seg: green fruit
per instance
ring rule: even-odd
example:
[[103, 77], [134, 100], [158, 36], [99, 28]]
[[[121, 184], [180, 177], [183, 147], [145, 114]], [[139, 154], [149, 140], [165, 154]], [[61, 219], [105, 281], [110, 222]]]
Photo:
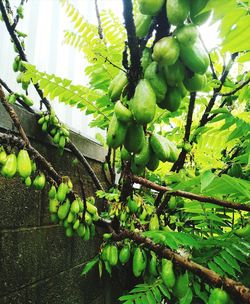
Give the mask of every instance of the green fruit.
[[118, 250], [116, 246], [115, 245], [111, 245], [110, 248], [109, 259], [109, 263], [112, 267], [113, 266], [117, 265], [118, 261]]
[[223, 290], [218, 288], [214, 288], [216, 289], [213, 289], [210, 295], [208, 302], [208, 304], [228, 304], [230, 300], [230, 298], [227, 293]]
[[170, 152], [169, 158], [167, 160], [168, 162], [172, 162], [174, 163], [178, 158], [178, 151], [176, 145], [172, 142], [168, 140], [168, 144]]
[[130, 110], [125, 106], [122, 104], [120, 100], [116, 102], [114, 109], [116, 117], [119, 121], [124, 122], [130, 122], [132, 119], [132, 114]]
[[57, 199], [53, 198], [54, 199], [50, 199], [49, 204], [49, 211], [52, 213], [57, 213], [58, 209], [59, 203]]
[[159, 230], [159, 220], [157, 214], [154, 214], [151, 218], [149, 224], [149, 230]]
[[57, 214], [52, 214], [51, 213], [50, 218], [53, 223], [58, 223], [59, 220]]
[[74, 230], [77, 230], [78, 229], [80, 224], [80, 221], [81, 220], [77, 219], [74, 224], [73, 227]]
[[129, 261], [130, 257], [130, 250], [129, 246], [125, 245], [121, 250], [119, 254], [119, 260], [123, 266], [125, 264]]
[[21, 4], [19, 7], [18, 5], [17, 12], [18, 16], [22, 19], [24, 17], [23, 12], [23, 7]]
[[16, 174], [17, 168], [17, 159], [15, 154], [13, 153], [11, 154], [10, 154], [6, 157], [6, 161], [1, 170], [1, 172], [3, 176], [11, 178], [12, 177]]
[[147, 167], [149, 170], [154, 171], [158, 168], [159, 164], [159, 160], [155, 153], [154, 153], [151, 148], [149, 163], [148, 161]]
[[173, 25], [178, 25], [183, 24], [183, 22], [187, 19], [190, 9], [189, 1], [187, 0], [167, 0], [166, 6], [167, 12], [167, 17], [169, 22]]
[[21, 95], [23, 102], [28, 106], [33, 106], [34, 104], [34, 103], [29, 97], [25, 95]]
[[63, 202], [64, 201], [69, 190], [68, 185], [66, 183], [62, 182], [59, 186], [58, 188], [57, 195], [57, 199], [61, 202]]
[[180, 275], [177, 279], [174, 288], [174, 292], [175, 296], [179, 299], [183, 298], [186, 294], [186, 292], [188, 288], [189, 284], [189, 279], [188, 274], [186, 271], [185, 274]]
[[56, 196], [56, 187], [53, 185], [52, 185], [49, 192], [48, 191], [48, 195], [50, 199], [54, 199]]
[[32, 185], [32, 181], [30, 177], [27, 177], [25, 180], [25, 184], [28, 188], [29, 187]]
[[48, 128], [48, 123], [45, 121], [42, 125], [42, 130], [43, 132], [47, 132]]
[[142, 38], [146, 36], [149, 30], [152, 20], [152, 16], [140, 14], [138, 14], [135, 19], [136, 35], [138, 38]]
[[110, 246], [111, 245], [107, 244], [102, 248], [101, 255], [102, 256], [100, 256], [103, 261], [108, 261], [109, 259]]
[[128, 200], [128, 207], [131, 213], [136, 213], [139, 207], [136, 201], [130, 198]]
[[37, 175], [33, 182], [34, 187], [38, 190], [42, 190], [45, 186], [46, 181], [46, 177], [45, 177], [44, 173], [41, 172], [41, 173]]
[[87, 212], [85, 212], [85, 223], [90, 226], [91, 225], [93, 221], [91, 215]]
[[58, 132], [54, 135], [53, 140], [53, 142], [56, 144], [58, 144], [60, 139], [60, 133]]
[[80, 208], [78, 200], [74, 200], [71, 205], [70, 210], [73, 214], [78, 214], [80, 210]]
[[170, 151], [168, 141], [165, 137], [162, 136], [157, 134], [153, 134], [150, 138], [150, 145], [157, 158], [163, 162], [166, 162], [168, 159], [170, 155]]
[[86, 209], [89, 213], [93, 215], [97, 214], [97, 208], [92, 204], [88, 202], [86, 202]]
[[149, 15], [154, 16], [158, 14], [162, 7], [165, 1], [166, 0], [140, 0], [138, 1], [139, 7], [139, 9], [141, 13], [145, 15]]
[[151, 51], [150, 49], [146, 47], [143, 51], [142, 56], [140, 62], [141, 60], [141, 65], [143, 72], [144, 74], [145, 72], [145, 71], [148, 66], [152, 61], [152, 56]]
[[66, 230], [66, 236], [68, 237], [72, 237], [74, 232], [72, 228], [73, 227], [67, 227]]
[[142, 126], [138, 124], [134, 123], [132, 123], [128, 128], [124, 144], [124, 147], [130, 152], [137, 153], [142, 149], [145, 139], [144, 131]]
[[126, 136], [127, 126], [116, 118], [116, 115], [114, 114], [110, 122], [107, 134], [107, 142], [108, 146], [115, 149], [122, 145], [124, 141]]
[[181, 51], [180, 52], [180, 56], [185, 65], [192, 71], [195, 73], [201, 74], [205, 74], [209, 65], [209, 57], [200, 40], [198, 38], [195, 43], [191, 45], [190, 43], [180, 43], [180, 47]]
[[71, 223], [75, 220], [76, 216], [76, 215], [71, 212], [69, 212], [67, 218], [67, 222], [70, 223]]
[[88, 225], [85, 225], [85, 233], [83, 237], [83, 239], [84, 241], [88, 241], [90, 238], [90, 230]]
[[146, 124], [152, 121], [154, 117], [156, 108], [156, 97], [154, 91], [151, 86], [148, 80], [144, 79], [140, 80], [136, 88], [135, 92], [134, 97], [131, 103], [131, 109], [134, 117], [137, 123], [142, 124]]
[[139, 153], [134, 155], [134, 162], [135, 166], [141, 166], [145, 167], [149, 161], [150, 157], [150, 150], [149, 141], [148, 137], [146, 137], [142, 148], [140, 152]]
[[148, 80], [150, 83], [150, 84], [154, 91], [156, 97], [156, 101], [157, 103], [161, 102], [164, 98], [166, 94], [167, 90], [167, 86], [165, 81], [163, 77], [160, 73], [158, 67], [158, 63], [156, 62], [152, 62], [146, 69], [145, 71], [144, 78]]
[[250, 235], [250, 224], [247, 224], [246, 226], [240, 229], [235, 230], [235, 232], [234, 233], [240, 237], [248, 237], [249, 239]]
[[[169, 66], [163, 63], [161, 67], [162, 70], [166, 80], [167, 84], [171, 86], [175, 86], [179, 83], [183, 81], [185, 74], [185, 69], [183, 63], [178, 60], [175, 64]], [[165, 98], [165, 95], [164, 96]]]
[[194, 15], [195, 16], [203, 10], [207, 4], [209, 0], [196, 0], [194, 1], [190, 1], [190, 13], [191, 19]]
[[60, 136], [59, 143], [58, 144], [59, 148], [64, 149], [66, 143], [65, 136], [61, 135], [63, 136]]
[[179, 28], [175, 31], [174, 32], [174, 36], [176, 37], [180, 44], [189, 45], [190, 45], [194, 44], [197, 40], [199, 36], [199, 33], [196, 26], [192, 24], [187, 24], [189, 25], [185, 25]]
[[180, 89], [177, 87], [169, 87], [166, 95], [164, 100], [159, 104], [159, 107], [163, 109], [167, 109], [168, 111], [173, 112], [177, 111], [179, 109], [183, 96], [182, 98], [182, 93]]
[[31, 175], [32, 169], [31, 165], [31, 161], [28, 153], [27, 150], [23, 150], [23, 149], [19, 151], [17, 159], [17, 169], [21, 177], [26, 178]]
[[139, 176], [143, 175], [145, 170], [145, 166], [140, 165], [136, 165], [134, 162], [134, 159], [131, 164], [131, 170], [134, 175], [138, 175]]
[[153, 276], [157, 277], [158, 276], [157, 265], [157, 258], [155, 253], [153, 252], [151, 252], [151, 258], [149, 262], [149, 273]]
[[18, 72], [19, 70], [19, 62], [15, 60], [14, 61], [12, 67], [14, 72]]
[[84, 237], [85, 233], [85, 226], [81, 223], [77, 229], [77, 233], [80, 237]]
[[108, 90], [108, 94], [110, 98], [113, 102], [117, 101], [119, 99], [124, 88], [127, 84], [128, 81], [127, 78], [126, 74], [122, 71], [120, 71], [112, 80], [110, 83]]
[[206, 85], [207, 81], [206, 75], [195, 74], [191, 77], [186, 77], [183, 83], [185, 87], [188, 91], [193, 92], [202, 91]]
[[10, 94], [8, 99], [9, 103], [14, 104], [15, 104], [17, 98], [15, 94]]
[[166, 259], [162, 259], [162, 265], [161, 276], [164, 283], [168, 289], [172, 289], [174, 287], [175, 283], [175, 276], [173, 268], [173, 264], [172, 261]]
[[0, 150], [0, 164], [3, 165], [5, 164], [7, 159], [7, 155], [4, 149], [2, 147], [2, 150]]
[[161, 39], [154, 45], [153, 54], [152, 56], [154, 60], [159, 62], [162, 61], [166, 64], [169, 65], [173, 65], [177, 60], [179, 56], [180, 52], [180, 47], [178, 42], [175, 38], [171, 37], [165, 37]]
[[130, 161], [132, 158], [132, 154], [131, 156], [130, 152], [127, 151], [125, 147], [122, 147], [121, 152], [121, 159], [124, 161]]
[[95, 230], [95, 226], [96, 225], [92, 224], [90, 226], [90, 237], [94, 237], [96, 232]]
[[67, 220], [64, 220], [63, 223], [63, 227], [66, 228], [71, 227], [69, 223], [68, 224]]
[[70, 208], [70, 202], [67, 198], [66, 202], [59, 206], [58, 213], [57, 211], [58, 217], [60, 220], [64, 220], [67, 216], [69, 212]]
[[139, 277], [142, 274], [144, 265], [144, 258], [143, 253], [140, 247], [137, 247], [135, 250], [133, 258], [133, 273], [135, 277]]
[[177, 205], [177, 203], [175, 197], [171, 197], [168, 203], [168, 209], [172, 210], [176, 209]]

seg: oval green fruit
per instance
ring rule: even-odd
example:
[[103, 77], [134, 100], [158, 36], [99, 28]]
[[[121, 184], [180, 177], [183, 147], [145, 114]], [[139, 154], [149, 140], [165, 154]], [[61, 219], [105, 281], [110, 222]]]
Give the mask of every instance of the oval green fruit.
[[98, 211], [96, 206], [95, 206], [89, 202], [87, 200], [86, 204], [86, 208], [87, 212], [93, 215], [97, 214]]
[[142, 251], [140, 247], [137, 247], [135, 250], [133, 257], [133, 273], [135, 277], [139, 277], [142, 273], [143, 269], [144, 259]]
[[165, 1], [166, 0], [140, 0], [138, 1], [139, 7], [139, 9], [142, 14], [154, 16], [158, 14], [162, 7]]
[[195, 16], [201, 12], [205, 7], [207, 4], [209, 0], [197, 0], [193, 1], [190, 1], [190, 13], [191, 19], [194, 15]]
[[223, 290], [219, 288], [214, 288], [216, 289], [213, 289], [210, 295], [208, 302], [208, 304], [228, 304], [230, 300], [230, 298], [227, 293]]
[[34, 187], [38, 190], [42, 190], [45, 186], [46, 181], [46, 177], [45, 177], [44, 173], [41, 172], [41, 173], [37, 175], [33, 182]]
[[125, 245], [121, 250], [119, 254], [119, 260], [123, 266], [125, 264], [129, 261], [130, 257], [130, 249], [128, 245]]
[[19, 151], [17, 158], [17, 169], [21, 177], [26, 178], [31, 175], [32, 170], [31, 161], [28, 153], [27, 150], [22, 149], [22, 150]]
[[84, 241], [88, 241], [90, 238], [90, 229], [88, 225], [85, 225], [85, 233], [83, 237], [83, 239]]
[[147, 167], [149, 170], [154, 171], [158, 168], [159, 164], [159, 159], [156, 155], [152, 150], [151, 148], [149, 163], [148, 161]]
[[32, 181], [30, 177], [27, 177], [25, 180], [25, 184], [28, 188], [29, 187], [32, 185]]
[[73, 201], [71, 205], [70, 210], [73, 214], [78, 214], [80, 210], [80, 208], [78, 200], [77, 199]]
[[80, 223], [79, 227], [77, 229], [77, 233], [80, 237], [84, 237], [85, 233], [85, 228], [84, 224]]
[[209, 65], [209, 57], [200, 40], [198, 38], [194, 44], [190, 44], [184, 43], [186, 44], [180, 44], [181, 51], [180, 52], [180, 56], [185, 65], [192, 71], [195, 73], [201, 74], [205, 74]]
[[133, 99], [131, 103], [131, 109], [136, 122], [143, 125], [149, 123], [153, 120], [155, 114], [156, 106], [156, 97], [154, 91], [151, 86], [148, 80], [144, 79], [140, 80], [135, 90], [134, 98]]
[[143, 131], [143, 126], [135, 123], [133, 123], [129, 125], [126, 135], [125, 139], [124, 146], [127, 150], [128, 151], [132, 153], [138, 153], [142, 148], [145, 140], [144, 129]]
[[172, 289], [174, 287], [175, 283], [175, 276], [173, 268], [173, 264], [172, 261], [166, 259], [162, 259], [162, 265], [161, 276], [164, 283], [168, 289]]
[[7, 155], [4, 149], [2, 147], [2, 150], [0, 150], [0, 164], [3, 165], [5, 164], [7, 159]]
[[183, 99], [181, 90], [177, 87], [169, 87], [166, 95], [164, 100], [159, 104], [159, 107], [163, 109], [166, 109], [171, 112], [174, 112], [178, 110], [180, 106], [182, 99]]
[[153, 276], [157, 277], [158, 276], [157, 265], [157, 257], [155, 253], [153, 252], [151, 252], [151, 258], [149, 262], [149, 273]]
[[146, 137], [142, 148], [140, 152], [139, 153], [134, 155], [134, 164], [137, 166], [143, 166], [145, 167], [149, 161], [150, 157], [150, 150], [149, 139], [150, 138]]
[[80, 224], [80, 220], [78, 219], [74, 222], [73, 229], [76, 230], [78, 229]]
[[136, 164], [135, 165], [134, 158], [131, 163], [131, 170], [134, 175], [138, 175], [139, 176], [143, 175], [145, 170], [145, 166]]
[[140, 60], [141, 62], [141, 66], [142, 68], [144, 74], [145, 72], [145, 71], [148, 66], [152, 61], [152, 53], [150, 49], [151, 48], [145, 47], [143, 51], [142, 56]]
[[108, 90], [108, 94], [110, 98], [113, 102], [117, 101], [120, 97], [124, 88], [127, 84], [128, 81], [127, 78], [126, 74], [122, 71], [120, 71], [112, 80], [110, 83]]
[[126, 124], [125, 124], [118, 120], [115, 114], [114, 113], [110, 122], [107, 134], [107, 142], [108, 146], [115, 149], [122, 145], [125, 139], [126, 135], [127, 128]]
[[[175, 64], [169, 66], [169, 65], [164, 64], [164, 61], [161, 65], [161, 70], [162, 70], [165, 77], [166, 81], [169, 86], [175, 86], [179, 84], [179, 83], [183, 81], [185, 74], [185, 69], [183, 63], [179, 60], [177, 60]], [[164, 96], [165, 98], [165, 95]]]
[[52, 213], [57, 213], [58, 209], [59, 203], [57, 199], [53, 198], [54, 199], [50, 199], [49, 204], [49, 211]]
[[199, 34], [198, 30], [196, 26], [192, 24], [187, 24], [189, 25], [185, 25], [179, 28], [178, 27], [176, 31], [174, 31], [174, 35], [179, 42], [180, 44], [191, 45], [195, 43], [199, 36]]
[[132, 119], [132, 114], [130, 110], [125, 106], [122, 104], [120, 100], [118, 100], [115, 105], [114, 109], [116, 117], [119, 121], [124, 122], [130, 122]]
[[53, 185], [52, 185], [49, 191], [48, 195], [50, 199], [54, 199], [56, 196], [56, 187]]
[[183, 298], [186, 294], [187, 289], [189, 285], [189, 280], [188, 273], [186, 272], [183, 274], [179, 275], [174, 286], [174, 292], [175, 296], [179, 299]]
[[59, 206], [57, 213], [58, 217], [60, 220], [64, 220], [67, 216], [69, 212], [70, 208], [70, 202], [67, 198], [66, 202]]
[[149, 229], [150, 231], [155, 230], [159, 230], [159, 220], [157, 214], [154, 214], [151, 218], [149, 224]]
[[124, 161], [129, 161], [133, 158], [132, 157], [131, 153], [127, 151], [125, 147], [123, 146], [121, 150], [121, 159]]
[[72, 228], [73, 227], [67, 227], [66, 230], [66, 236], [68, 237], [72, 237], [74, 233], [74, 232]]
[[148, 65], [148, 66], [145, 71], [144, 76], [144, 78], [148, 80], [150, 83], [150, 84], [154, 91], [156, 97], [156, 101], [157, 103], [161, 102], [164, 98], [166, 94], [167, 90], [167, 86], [165, 81], [159, 70], [158, 65], [159, 64], [155, 61]]
[[167, 0], [166, 7], [168, 21], [173, 25], [175, 25], [177, 26], [181, 24], [186, 20], [189, 14], [190, 8], [189, 0]]
[[166, 162], [170, 155], [170, 151], [167, 139], [166, 138], [162, 136], [157, 134], [153, 134], [150, 138], [150, 145], [157, 158], [163, 162]]
[[152, 16], [140, 14], [138, 14], [135, 19], [136, 35], [138, 38], [142, 38], [146, 36], [150, 27], [152, 20]]
[[169, 158], [167, 160], [168, 162], [172, 162], [174, 163], [178, 158], [178, 151], [176, 145], [172, 142], [168, 140], [167, 139], [168, 143], [168, 146], [170, 151]]
[[179, 56], [180, 52], [180, 47], [178, 41], [173, 37], [164, 37], [161, 39], [154, 45], [153, 54], [152, 56], [154, 60], [158, 62], [162, 61], [166, 64], [169, 65], [173, 65], [177, 60]]
[[59, 185], [57, 193], [57, 199], [61, 202], [63, 202], [65, 199], [69, 189], [68, 190], [68, 185], [65, 183], [63, 182]]
[[183, 83], [185, 87], [188, 91], [193, 92], [202, 91], [206, 85], [207, 81], [206, 75], [195, 74], [191, 77], [186, 77], [183, 82]]
[[12, 177], [16, 174], [17, 168], [17, 159], [15, 154], [13, 153], [11, 154], [10, 154], [6, 157], [6, 161], [2, 168], [1, 172], [3, 176], [11, 178]]
[[113, 266], [117, 265], [118, 261], [118, 250], [116, 246], [117, 245], [111, 245], [110, 248], [109, 259], [109, 263], [112, 267]]
[[130, 198], [128, 198], [128, 207], [131, 213], [136, 213], [139, 207], [136, 201]]

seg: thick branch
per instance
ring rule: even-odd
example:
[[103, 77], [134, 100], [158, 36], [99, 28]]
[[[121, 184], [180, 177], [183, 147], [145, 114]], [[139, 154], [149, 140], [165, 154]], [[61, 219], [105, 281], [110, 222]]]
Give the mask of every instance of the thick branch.
[[173, 261], [175, 265], [183, 267], [199, 277], [203, 280], [212, 285], [218, 287], [223, 287], [232, 297], [237, 299], [241, 303], [250, 303], [250, 289], [245, 286], [241, 283], [233, 280], [226, 277], [219, 276], [218, 274], [211, 270], [184, 257], [161, 245], [153, 243], [150, 239], [143, 236], [137, 233], [132, 232], [127, 230], [125, 230], [119, 234], [113, 233], [113, 238], [116, 242], [124, 239], [128, 239], [132, 240], [139, 245], [142, 244], [148, 249], [155, 252], [158, 256], [162, 258], [166, 258]]
[[130, 52], [130, 65], [128, 73], [128, 77], [129, 83], [128, 87], [129, 99], [133, 96], [135, 88], [138, 82], [141, 70], [141, 65], [140, 61], [141, 53], [139, 46], [138, 40], [136, 36], [136, 32], [133, 15], [133, 5], [131, 0], [123, 0], [123, 6], [124, 10], [123, 13], [128, 40], [128, 45]]
[[177, 196], [187, 198], [192, 200], [196, 200], [202, 202], [212, 203], [220, 206], [233, 209], [238, 210], [250, 211], [250, 205], [239, 203], [232, 202], [224, 200], [217, 199], [213, 197], [200, 195], [193, 193], [180, 190], [174, 190], [169, 187], [161, 186], [148, 180], [141, 177], [135, 176], [133, 175], [131, 178], [134, 182], [153, 190], [160, 191], [168, 192], [173, 196]]
[[[194, 109], [196, 96], [196, 92], [192, 92], [190, 95], [190, 99], [187, 117], [187, 120], [185, 128], [185, 132], [184, 136], [183, 141], [184, 144], [190, 141], [189, 140], [191, 130], [192, 120]], [[171, 171], [178, 171], [183, 168], [185, 161], [187, 153], [187, 151], [183, 148], [177, 160], [174, 164], [171, 169]]]

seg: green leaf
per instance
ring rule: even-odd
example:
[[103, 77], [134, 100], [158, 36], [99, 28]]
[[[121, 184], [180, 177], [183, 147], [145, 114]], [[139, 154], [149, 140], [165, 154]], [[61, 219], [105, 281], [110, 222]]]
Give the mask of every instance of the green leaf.
[[85, 265], [81, 273], [81, 276], [85, 275], [97, 264], [99, 260], [99, 256], [97, 256], [99, 255], [95, 256], [92, 260], [85, 264]]
[[189, 304], [191, 303], [193, 298], [193, 294], [191, 288], [187, 288], [187, 289], [186, 293], [184, 297], [180, 299], [179, 303], [182, 304]]
[[231, 266], [231, 265], [228, 264], [224, 259], [219, 256], [215, 256], [217, 257], [213, 257], [215, 258], [213, 259], [216, 264], [222, 268], [222, 270], [232, 276], [235, 276], [235, 272]]

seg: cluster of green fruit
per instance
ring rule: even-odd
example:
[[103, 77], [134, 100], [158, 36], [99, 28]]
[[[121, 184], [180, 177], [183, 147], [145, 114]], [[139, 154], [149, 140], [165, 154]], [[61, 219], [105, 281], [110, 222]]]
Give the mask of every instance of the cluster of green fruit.
[[[19, 55], [17, 55], [14, 59], [13, 65], [12, 65], [14, 73], [15, 72], [19, 72], [16, 79], [17, 83], [20, 83], [22, 85], [22, 89], [26, 91], [28, 89], [30, 82], [31, 81], [24, 81], [22, 78], [23, 74], [21, 74], [25, 71], [25, 67], [22, 60], [21, 59]], [[18, 49], [17, 51], [15, 47], [15, 51], [18, 53]], [[15, 44], [13, 45], [15, 46]]]
[[83, 200], [77, 197], [72, 201], [68, 195], [72, 189], [72, 184], [69, 178], [67, 178], [67, 182], [61, 182], [57, 189], [56, 186], [52, 185], [48, 193], [49, 197], [49, 210], [51, 214], [51, 219], [53, 223], [58, 223], [66, 229], [66, 235], [69, 237], [73, 236], [75, 231], [85, 241], [89, 240], [91, 236], [94, 236], [95, 232], [95, 227], [92, 221], [97, 221], [99, 218], [98, 214], [97, 209], [94, 205], [95, 201], [92, 197], [88, 198], [86, 202], [86, 211], [84, 208], [84, 204]]
[[38, 121], [38, 124], [42, 126], [41, 127], [43, 132], [48, 132], [53, 138], [53, 142], [62, 150], [63, 150], [65, 146], [69, 141], [69, 131], [67, 127], [59, 121], [55, 114], [54, 109], [53, 111], [52, 109], [50, 113], [44, 112], [40, 115], [40, 117]]
[[3, 146], [0, 146], [0, 162], [1, 172], [2, 176], [9, 178], [14, 177], [17, 173], [21, 177], [26, 186], [29, 187], [32, 185], [38, 190], [42, 190], [45, 186], [46, 180], [44, 173], [40, 172], [37, 174], [35, 174], [36, 170], [36, 163], [32, 160], [30, 158], [28, 151], [24, 149], [21, 149], [16, 156], [15, 152], [12, 151], [10, 154], [7, 154]]
[[[121, 155], [122, 161], [131, 161], [131, 169], [133, 173], [139, 175], [143, 174], [145, 167], [153, 171], [158, 167], [159, 160], [164, 161], [175, 162], [178, 154], [176, 146], [166, 138], [157, 134], [147, 134], [146, 129], [146, 125], [153, 122], [156, 110], [156, 105], [163, 109], [166, 109], [172, 112], [177, 111], [188, 90], [190, 92], [202, 91], [206, 85], [206, 73], [209, 63], [209, 58], [200, 39], [198, 30], [194, 24], [184, 24], [189, 16], [197, 16], [204, 7], [207, 1], [199, 1], [195, 4], [187, 0], [168, 0], [166, 3], [167, 16], [170, 23], [177, 27], [174, 31], [171, 36], [164, 37], [155, 43], [152, 49], [145, 48], [142, 55], [141, 62], [143, 73], [142, 78], [136, 86], [134, 96], [128, 101], [122, 97], [123, 93], [126, 89], [128, 80], [126, 75], [122, 70], [114, 77], [110, 84], [108, 92], [110, 98], [115, 103], [114, 113], [108, 129], [107, 139], [107, 143], [110, 147], [115, 149], [122, 146]], [[165, 2], [164, 0], [153, 1], [151, 0], [140, 0], [139, 3], [140, 14], [135, 21], [137, 35], [140, 38], [146, 35], [153, 17], [158, 14]]]
[[7, 101], [12, 104], [16, 104], [15, 103], [17, 99], [21, 99], [27, 106], [33, 106], [33, 100], [29, 97], [23, 94], [15, 93], [13, 93], [8, 95], [7, 94], [6, 99]]

